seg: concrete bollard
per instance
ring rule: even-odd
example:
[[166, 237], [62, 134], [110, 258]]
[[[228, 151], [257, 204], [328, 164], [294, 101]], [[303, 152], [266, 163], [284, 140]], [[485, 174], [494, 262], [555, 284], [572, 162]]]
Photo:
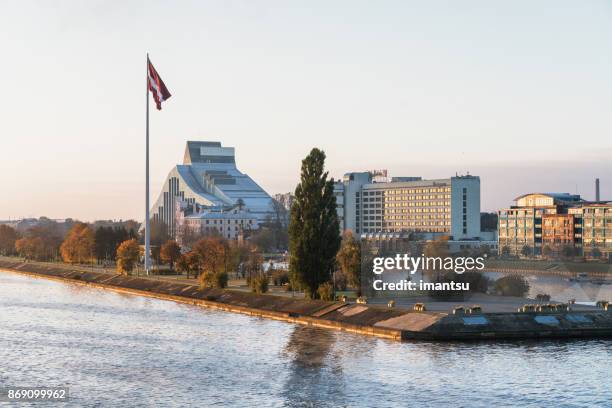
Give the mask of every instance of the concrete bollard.
[[421, 303], [417, 303], [413, 306], [413, 310], [416, 311], [421, 312], [426, 311], [426, 309], [425, 304]]
[[465, 314], [465, 309], [461, 306], [457, 307], [456, 306], [453, 310], [453, 314], [457, 315], [461, 314]]
[[522, 307], [518, 308], [518, 312], [520, 313], [524, 313], [533, 312], [536, 310], [536, 305], [530, 304], [524, 304]]
[[536, 306], [535, 309], [536, 312], [547, 312], [551, 311], [552, 307], [550, 304], [542, 304]]
[[475, 314], [482, 313], [482, 309], [481, 306], [477, 305], [473, 305], [471, 308], [467, 309], [467, 313], [471, 314]]

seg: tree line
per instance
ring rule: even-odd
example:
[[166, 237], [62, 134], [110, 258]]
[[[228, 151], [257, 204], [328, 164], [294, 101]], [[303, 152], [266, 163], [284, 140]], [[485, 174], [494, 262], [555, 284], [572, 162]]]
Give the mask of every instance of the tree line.
[[[22, 233], [7, 225], [0, 225], [0, 255], [18, 255], [27, 260], [49, 261], [58, 260], [72, 264], [82, 264], [115, 262], [119, 273], [130, 274], [142, 260], [143, 254], [139, 240], [143, 240], [138, 234], [136, 227], [127, 229], [125, 225], [99, 224], [89, 224], [76, 221], [69, 223], [69, 229], [64, 233], [65, 226], [55, 222], [31, 228]], [[168, 265], [171, 271], [177, 271], [189, 277], [197, 278], [203, 286], [226, 287], [228, 279], [228, 271], [240, 271], [243, 277], [249, 276], [254, 281], [261, 277], [263, 260], [260, 249], [257, 245], [228, 240], [218, 235], [203, 235], [195, 236], [188, 246], [182, 248], [177, 242], [169, 238], [166, 227], [155, 220], [151, 226], [152, 258], [159, 265]]]
[[0, 225], [0, 255], [18, 255], [30, 260], [47, 261], [62, 260], [69, 263], [88, 263], [94, 261], [101, 263], [105, 261], [115, 261], [117, 248], [124, 241], [138, 238], [138, 223], [133, 221], [112, 223], [99, 221], [89, 224], [69, 219], [61, 223], [42, 217], [37, 224], [24, 230], [20, 230], [7, 225]]

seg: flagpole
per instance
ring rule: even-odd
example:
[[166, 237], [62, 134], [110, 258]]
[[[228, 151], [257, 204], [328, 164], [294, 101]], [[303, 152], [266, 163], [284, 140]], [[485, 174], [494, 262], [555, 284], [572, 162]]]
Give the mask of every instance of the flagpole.
[[146, 276], [150, 274], [150, 260], [149, 256], [150, 252], [150, 217], [149, 210], [150, 212], [149, 197], [149, 56], [147, 52], [146, 96], [146, 190], [146, 208], [145, 241], [145, 255], [144, 259]]

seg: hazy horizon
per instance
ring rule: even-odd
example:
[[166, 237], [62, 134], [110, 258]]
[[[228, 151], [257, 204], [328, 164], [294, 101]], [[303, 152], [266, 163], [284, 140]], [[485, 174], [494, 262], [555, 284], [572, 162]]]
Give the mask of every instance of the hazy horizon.
[[151, 202], [155, 201], [170, 168], [182, 161], [185, 140], [214, 140], [236, 148], [237, 168], [248, 174], [270, 194], [293, 191], [298, 180], [301, 159], [315, 146], [326, 151], [329, 175], [340, 178], [345, 172], [387, 168], [392, 176], [443, 178], [467, 172], [481, 177], [481, 205], [483, 212], [509, 206], [517, 195], [530, 192], [568, 192], [594, 199], [594, 178], [600, 177], [602, 198], [612, 201], [612, 55], [606, 51], [612, 43], [612, 5], [604, 1], [577, 2], [565, 1], [469, 1], [297, 2], [258, 1], [186, 2], [179, 5], [136, 1], [118, 5], [77, 1], [60, 3], [24, 2], [6, 4], [0, 17], [5, 34], [1, 40], [4, 58], [0, 73], [4, 79], [4, 97], [0, 99], [2, 146], [0, 219], [43, 216], [84, 220], [144, 218], [145, 57], [147, 52], [173, 95], [160, 112], [151, 110]]

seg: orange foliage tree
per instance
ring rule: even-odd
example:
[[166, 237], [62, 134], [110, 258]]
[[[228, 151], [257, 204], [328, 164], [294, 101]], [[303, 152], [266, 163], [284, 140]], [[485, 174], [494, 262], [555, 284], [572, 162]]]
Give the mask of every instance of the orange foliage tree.
[[60, 247], [60, 251], [63, 261], [67, 263], [81, 263], [92, 260], [94, 247], [94, 234], [91, 228], [86, 224], [77, 221], [67, 234], [63, 242]]
[[206, 237], [197, 241], [192, 250], [200, 255], [202, 262], [202, 268], [205, 272], [214, 273], [220, 272], [224, 270], [226, 257], [226, 247], [222, 239], [218, 237]]
[[45, 251], [44, 243], [41, 237], [26, 237], [19, 239], [15, 242], [15, 248], [19, 255], [27, 259], [42, 259]]
[[160, 257], [163, 262], [169, 264], [170, 268], [173, 269], [174, 263], [178, 260], [181, 255], [181, 248], [175, 240], [169, 240], [161, 246]]
[[117, 265], [118, 271], [123, 274], [127, 274], [133, 270], [138, 261], [140, 257], [140, 247], [135, 239], [131, 239], [122, 242], [119, 246], [117, 250]]

